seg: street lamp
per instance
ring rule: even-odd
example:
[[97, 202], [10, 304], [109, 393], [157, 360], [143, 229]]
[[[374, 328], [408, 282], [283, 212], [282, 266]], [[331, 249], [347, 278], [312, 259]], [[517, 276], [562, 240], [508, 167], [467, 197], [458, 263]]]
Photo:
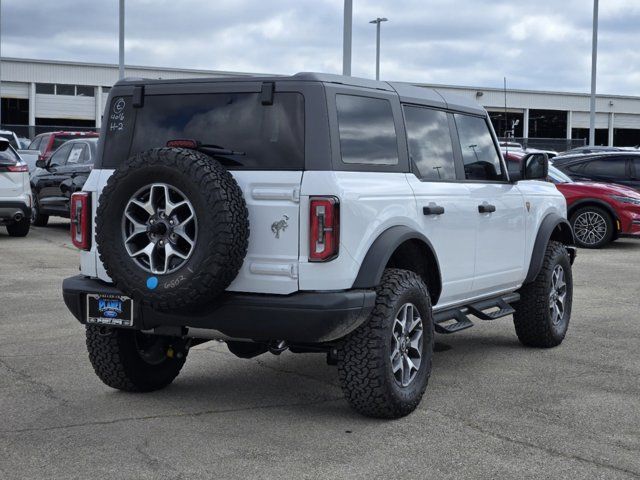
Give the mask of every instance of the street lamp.
[[593, 19], [592, 42], [592, 57], [591, 80], [590, 111], [589, 142], [590, 147], [595, 145], [595, 143], [596, 97], [596, 79], [597, 57], [598, 25], [598, 0], [594, 0], [593, 9]]
[[381, 18], [379, 17], [373, 20], [368, 23], [376, 24], [377, 35], [376, 38], [376, 80], [379, 80], [380, 66], [380, 24], [389, 20], [386, 18]]

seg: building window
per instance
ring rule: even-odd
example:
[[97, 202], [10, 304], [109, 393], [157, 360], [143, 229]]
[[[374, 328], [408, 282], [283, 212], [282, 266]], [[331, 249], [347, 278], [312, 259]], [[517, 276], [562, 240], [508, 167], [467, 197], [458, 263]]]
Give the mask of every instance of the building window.
[[108, 94], [110, 92], [111, 88], [110, 86], [103, 86], [102, 89], [103, 94]]
[[539, 110], [531, 109], [529, 120], [529, 138], [566, 138], [567, 130], [567, 112], [558, 110]]
[[75, 94], [75, 85], [71, 85], [57, 84], [56, 87], [56, 94], [59, 95], [67, 95], [74, 96]]
[[76, 95], [79, 96], [94, 97], [95, 93], [95, 87], [91, 86], [83, 86], [79, 85], [77, 86], [76, 87]]
[[39, 94], [51, 94], [51, 95], [55, 94], [55, 85], [53, 84], [40, 83], [36, 83], [36, 93]]

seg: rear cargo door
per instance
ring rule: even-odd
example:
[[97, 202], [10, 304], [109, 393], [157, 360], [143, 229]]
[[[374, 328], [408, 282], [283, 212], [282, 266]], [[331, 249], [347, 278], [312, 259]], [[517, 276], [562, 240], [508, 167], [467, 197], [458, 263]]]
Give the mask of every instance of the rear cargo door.
[[234, 177], [242, 189], [249, 213], [250, 232], [248, 252], [240, 272], [228, 289], [232, 291], [286, 294], [298, 291], [299, 220], [299, 203], [302, 172], [286, 172], [282, 171], [268, 172], [233, 171]]
[[246, 292], [288, 294], [298, 290], [299, 225], [299, 202], [301, 179], [305, 164], [305, 98], [300, 92], [283, 82], [240, 81], [220, 82], [175, 84], [151, 83], [144, 86], [144, 97], [132, 108], [133, 98], [112, 92], [111, 112], [121, 105], [122, 119], [107, 129], [103, 150], [96, 162], [96, 169], [114, 169], [122, 159], [149, 149], [165, 146], [168, 141], [180, 139], [194, 140], [203, 145], [214, 146], [227, 153], [211, 154], [233, 175], [243, 192], [249, 213], [250, 231], [248, 250], [243, 266], [228, 290]]

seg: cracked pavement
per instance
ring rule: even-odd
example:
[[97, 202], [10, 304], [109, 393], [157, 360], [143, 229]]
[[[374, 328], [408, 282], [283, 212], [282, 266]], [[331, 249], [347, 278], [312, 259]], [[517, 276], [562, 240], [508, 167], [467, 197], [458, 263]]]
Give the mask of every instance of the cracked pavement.
[[564, 344], [554, 350], [537, 350], [519, 346], [510, 318], [489, 322], [476, 321], [476, 327], [451, 336], [438, 336], [432, 378], [421, 405], [415, 413], [396, 422], [362, 418], [349, 409], [338, 386], [335, 367], [327, 366], [323, 355], [266, 354], [251, 360], [236, 359], [220, 342], [209, 342], [193, 349], [179, 378], [167, 389], [149, 394], [128, 394], [108, 389], [94, 375], [85, 350], [83, 328], [68, 314], [61, 297], [61, 279], [77, 273], [78, 255], [70, 246], [67, 233], [68, 222], [54, 219], [50, 227], [33, 229], [27, 239], [12, 239], [0, 228], [0, 476], [3, 480], [34, 478], [42, 479], [333, 478], [555, 478], [588, 478], [625, 479], [640, 477], [640, 241], [622, 240], [601, 251], [580, 251], [575, 268], [575, 294], [573, 318]]

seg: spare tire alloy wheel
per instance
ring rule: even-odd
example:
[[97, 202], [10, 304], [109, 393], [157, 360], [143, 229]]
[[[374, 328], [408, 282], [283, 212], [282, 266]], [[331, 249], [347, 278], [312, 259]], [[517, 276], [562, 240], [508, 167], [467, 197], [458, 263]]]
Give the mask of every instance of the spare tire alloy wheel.
[[124, 161], [110, 177], [100, 196], [96, 218], [96, 245], [106, 272], [120, 291], [137, 301], [159, 310], [169, 310], [185, 307], [204, 305], [215, 300], [233, 281], [241, 268], [247, 251], [249, 232], [248, 212], [242, 191], [231, 174], [215, 159], [197, 151], [175, 148], [158, 148], [139, 153]]
[[179, 269], [192, 254], [196, 245], [198, 222], [194, 207], [185, 195], [175, 187], [164, 183], [154, 183], [139, 190], [128, 200], [122, 219], [123, 238], [128, 255], [144, 270], [156, 274], [167, 274]]

